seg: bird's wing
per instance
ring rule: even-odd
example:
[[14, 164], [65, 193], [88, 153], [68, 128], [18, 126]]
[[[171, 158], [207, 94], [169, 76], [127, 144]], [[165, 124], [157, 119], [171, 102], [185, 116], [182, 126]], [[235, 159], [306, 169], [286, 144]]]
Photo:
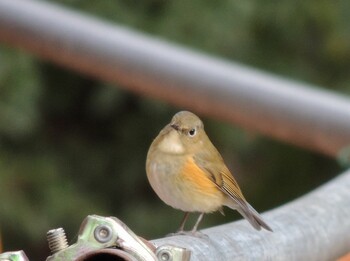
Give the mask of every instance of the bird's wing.
[[221, 191], [227, 195], [234, 201], [235, 205], [229, 205], [229, 207], [237, 209], [242, 216], [247, 219], [250, 223], [255, 229], [260, 230], [262, 226], [267, 230], [272, 231], [272, 229], [267, 225], [256, 211], [245, 199], [237, 183], [225, 164], [219, 154], [212, 158], [209, 157], [209, 154], [199, 154], [193, 157], [196, 163], [203, 171], [216, 185]]
[[220, 155], [216, 155], [215, 160], [209, 157], [209, 155], [205, 153], [201, 153], [193, 157], [195, 162], [203, 171], [216, 185], [219, 189], [231, 198], [240, 206], [243, 208], [247, 207], [246, 201], [237, 183], [223, 161]]

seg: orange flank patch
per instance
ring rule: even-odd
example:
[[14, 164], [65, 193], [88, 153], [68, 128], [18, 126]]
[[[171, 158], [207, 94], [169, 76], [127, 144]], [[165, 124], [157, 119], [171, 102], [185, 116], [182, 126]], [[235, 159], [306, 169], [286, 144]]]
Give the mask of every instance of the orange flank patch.
[[187, 160], [181, 172], [181, 179], [185, 182], [189, 183], [188, 185], [192, 187], [195, 191], [202, 193], [202, 194], [213, 195], [220, 193], [221, 193], [219, 189], [218, 189], [216, 185], [203, 170], [199, 167], [197, 165], [191, 157], [189, 157], [189, 160]]

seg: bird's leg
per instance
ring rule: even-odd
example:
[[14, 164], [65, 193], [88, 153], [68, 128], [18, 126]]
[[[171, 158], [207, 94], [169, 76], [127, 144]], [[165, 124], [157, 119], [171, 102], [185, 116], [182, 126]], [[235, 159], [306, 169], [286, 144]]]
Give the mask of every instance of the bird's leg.
[[204, 215], [204, 213], [201, 213], [198, 218], [191, 232], [194, 234], [198, 231], [197, 230], [198, 226], [202, 219]]
[[188, 212], [186, 212], [182, 220], [179, 228], [177, 232], [182, 232], [184, 231], [184, 227], [186, 222], [188, 218], [190, 213]]
[[181, 223], [179, 230], [175, 233], [170, 234], [167, 236], [185, 235], [193, 236], [201, 238], [208, 238], [208, 236], [204, 234], [199, 231], [197, 231], [198, 226], [202, 219], [204, 215], [204, 213], [201, 213], [198, 218], [192, 230], [190, 231], [184, 231], [184, 227], [189, 215], [189, 212], [186, 212], [184, 217]]

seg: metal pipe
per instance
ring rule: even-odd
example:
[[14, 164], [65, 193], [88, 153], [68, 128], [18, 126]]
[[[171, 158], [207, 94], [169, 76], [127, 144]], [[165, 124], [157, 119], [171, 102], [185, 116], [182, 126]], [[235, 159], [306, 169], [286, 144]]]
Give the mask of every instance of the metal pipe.
[[350, 171], [347, 172], [312, 192], [290, 203], [264, 214], [264, 218], [275, 232], [262, 231], [257, 232], [244, 220], [203, 230], [209, 238], [197, 238], [189, 236], [177, 236], [164, 238], [152, 241], [158, 246], [164, 244], [172, 244], [192, 250], [191, 261], [224, 260], [234, 261], [239, 260], [251, 261], [260, 260], [282, 260], [297, 261], [301, 260], [316, 261], [326, 261], [335, 260], [349, 252], [350, 248], [350, 176]]
[[117, 83], [137, 93], [151, 96], [188, 109], [220, 119], [225, 120], [262, 133], [266, 135], [333, 156], [337, 156], [339, 152], [350, 144], [350, 103], [348, 98], [311, 86], [291, 81], [221, 59], [212, 57], [132, 31], [121, 26], [113, 25], [89, 16], [77, 13], [46, 2], [25, 0], [0, 0], [0, 41], [23, 48], [43, 58], [109, 82]]

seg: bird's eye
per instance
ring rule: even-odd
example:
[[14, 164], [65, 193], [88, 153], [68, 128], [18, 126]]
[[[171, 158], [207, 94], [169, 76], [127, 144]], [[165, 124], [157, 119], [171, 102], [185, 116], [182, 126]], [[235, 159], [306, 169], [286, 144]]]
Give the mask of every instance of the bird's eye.
[[192, 130], [189, 130], [188, 134], [190, 134], [188, 135], [192, 137], [196, 135], [196, 129], [191, 129]]

